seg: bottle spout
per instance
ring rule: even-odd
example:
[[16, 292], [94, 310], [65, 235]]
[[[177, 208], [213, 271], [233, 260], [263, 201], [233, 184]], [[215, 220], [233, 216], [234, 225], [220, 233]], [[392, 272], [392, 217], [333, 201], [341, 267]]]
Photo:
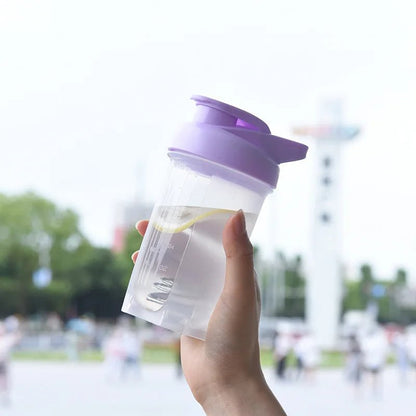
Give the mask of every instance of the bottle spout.
[[257, 131], [266, 134], [271, 134], [270, 130], [266, 123], [257, 117], [245, 111], [224, 103], [204, 96], [196, 95], [190, 97], [196, 102], [197, 108], [194, 120], [195, 122], [219, 126], [220, 127], [234, 127], [253, 131]]
[[269, 134], [270, 135], [259, 134], [256, 132], [248, 132], [242, 131], [238, 133], [240, 137], [246, 140], [259, 149], [261, 149], [266, 156], [278, 165], [282, 163], [290, 162], [305, 159], [309, 147], [301, 143], [290, 140]]

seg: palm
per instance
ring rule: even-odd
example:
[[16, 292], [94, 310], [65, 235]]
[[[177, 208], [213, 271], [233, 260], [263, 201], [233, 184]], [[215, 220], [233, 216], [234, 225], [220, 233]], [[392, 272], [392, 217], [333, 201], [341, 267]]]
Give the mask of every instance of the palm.
[[235, 382], [240, 378], [244, 379], [252, 373], [261, 372], [258, 359], [259, 351], [257, 339], [259, 308], [255, 281], [252, 277], [254, 286], [251, 291], [252, 295], [246, 298], [245, 303], [241, 302], [241, 296], [233, 297], [227, 295], [227, 290], [221, 296], [210, 319], [205, 341], [198, 340], [187, 336], [181, 336], [181, 355], [184, 374], [193, 393], [197, 399], [212, 387], [220, 383], [226, 383]]

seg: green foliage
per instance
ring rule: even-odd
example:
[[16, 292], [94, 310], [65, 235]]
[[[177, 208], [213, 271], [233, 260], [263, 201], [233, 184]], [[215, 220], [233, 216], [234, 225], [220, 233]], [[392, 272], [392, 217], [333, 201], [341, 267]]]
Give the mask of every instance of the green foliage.
[[125, 287], [122, 270], [114, 255], [110, 250], [103, 248], [94, 248], [92, 251], [88, 260], [84, 266], [83, 273], [85, 278], [82, 285], [78, 285], [75, 290], [73, 296], [73, 303], [79, 315], [90, 313], [100, 317], [115, 317], [120, 315], [121, 306], [125, 291]]
[[140, 248], [143, 239], [136, 229], [132, 227], [127, 233], [125, 237], [125, 241], [124, 246], [122, 252], [118, 254], [117, 259], [122, 275], [123, 287], [127, 288], [133, 266], [133, 263], [131, 258], [132, 254]]
[[364, 310], [366, 306], [365, 300], [362, 293], [362, 287], [359, 281], [346, 281], [344, 289], [345, 293], [343, 300], [343, 311], [350, 310]]
[[[54, 278], [58, 282], [65, 279], [66, 275], [84, 259], [83, 252], [91, 247], [80, 231], [78, 224], [78, 217], [73, 211], [60, 209], [51, 202], [32, 193], [26, 193], [22, 195], [12, 196], [0, 195], [0, 272], [3, 277], [2, 281], [8, 280], [13, 282], [13, 311], [24, 314], [33, 312], [40, 303], [34, 299], [50, 298], [44, 294], [40, 295], [33, 289], [32, 278], [33, 272], [42, 266], [49, 266], [49, 259]], [[53, 291], [61, 301], [69, 300], [69, 296], [62, 296], [62, 292], [69, 290], [69, 285], [55, 283], [43, 292]], [[11, 308], [10, 301], [7, 309], [2, 303], [0, 313], [4, 313]], [[60, 303], [61, 308], [65, 307]]]
[[[407, 290], [407, 272], [403, 269], [398, 269], [392, 280], [382, 280], [376, 279], [369, 265], [364, 265], [360, 268], [359, 281], [348, 281], [344, 282], [343, 312], [350, 310], [365, 310], [370, 303], [376, 303], [378, 310], [378, 321], [381, 323], [387, 323], [408, 324], [416, 319], [416, 309], [402, 307], [398, 301], [398, 290]], [[375, 284], [384, 288], [384, 293], [380, 296], [375, 296], [372, 290]]]
[[394, 282], [397, 287], [403, 287], [407, 285], [407, 272], [403, 269], [398, 269], [395, 277]]
[[2, 315], [6, 316], [14, 313], [18, 310], [19, 304], [19, 291], [18, 282], [9, 278], [0, 277], [0, 316]]
[[[28, 314], [55, 311], [62, 315], [90, 313], [100, 316], [113, 317], [120, 315], [120, 308], [126, 285], [125, 273], [119, 261], [109, 249], [93, 247], [80, 231], [78, 215], [71, 210], [59, 208], [50, 201], [32, 193], [26, 193], [22, 195], [10, 196], [0, 194], [0, 316], [13, 313]], [[49, 266], [52, 271], [53, 278], [51, 284], [44, 288], [35, 288], [32, 282], [33, 272], [42, 266]]]
[[286, 257], [283, 253], [278, 253], [279, 261], [283, 269], [285, 297], [283, 310], [278, 312], [279, 316], [305, 318], [305, 278], [303, 272], [303, 265], [301, 256], [296, 256], [290, 259]]
[[52, 281], [47, 287], [41, 288], [31, 287], [28, 296], [28, 310], [32, 313], [41, 313], [50, 311], [54, 311], [59, 314], [64, 315], [70, 302], [70, 297], [71, 291], [69, 282], [63, 281]]
[[282, 253], [278, 253], [274, 262], [261, 261], [257, 250], [255, 258], [256, 268], [259, 277], [262, 299], [262, 309], [266, 316], [297, 317], [301, 318], [305, 316], [305, 287], [306, 283], [303, 271], [303, 264], [301, 256], [296, 256], [292, 258], [288, 258]]
[[365, 264], [360, 267], [360, 277], [359, 286], [361, 297], [362, 304], [367, 305], [371, 297], [371, 289], [375, 281], [372, 270], [370, 265]]

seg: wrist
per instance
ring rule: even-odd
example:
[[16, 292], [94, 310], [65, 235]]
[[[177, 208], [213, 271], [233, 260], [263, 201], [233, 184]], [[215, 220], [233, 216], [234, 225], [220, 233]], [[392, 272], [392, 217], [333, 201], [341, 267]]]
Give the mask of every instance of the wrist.
[[207, 416], [216, 416], [221, 415], [234, 416], [252, 416], [256, 415], [269, 416], [284, 416], [286, 415], [261, 374], [261, 376], [254, 378], [249, 378], [226, 385], [216, 387], [213, 392], [209, 393], [201, 404]]

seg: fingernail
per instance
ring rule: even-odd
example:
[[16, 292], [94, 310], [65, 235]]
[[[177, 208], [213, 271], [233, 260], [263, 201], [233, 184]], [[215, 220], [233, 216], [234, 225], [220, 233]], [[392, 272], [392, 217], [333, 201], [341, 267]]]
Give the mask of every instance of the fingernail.
[[234, 222], [234, 230], [237, 235], [241, 235], [245, 233], [246, 233], [246, 225], [244, 212], [240, 209], [237, 213], [236, 215], [237, 219]]

